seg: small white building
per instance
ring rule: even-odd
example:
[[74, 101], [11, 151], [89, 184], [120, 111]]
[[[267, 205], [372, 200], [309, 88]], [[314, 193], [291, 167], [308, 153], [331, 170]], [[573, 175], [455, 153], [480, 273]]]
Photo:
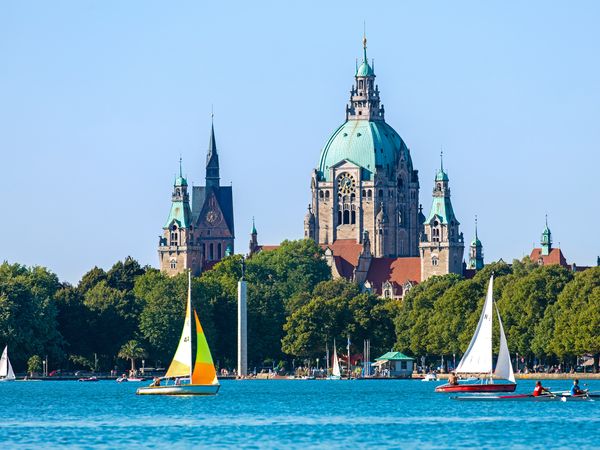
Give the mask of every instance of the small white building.
[[380, 371], [385, 373], [387, 368], [388, 376], [399, 378], [411, 378], [414, 365], [414, 358], [409, 357], [400, 352], [388, 352], [376, 359], [376, 363], [372, 366], [380, 368]]

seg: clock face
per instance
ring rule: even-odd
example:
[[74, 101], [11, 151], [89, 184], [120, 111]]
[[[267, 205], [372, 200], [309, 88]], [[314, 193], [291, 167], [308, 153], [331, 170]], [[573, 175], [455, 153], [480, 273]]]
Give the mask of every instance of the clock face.
[[348, 194], [354, 192], [356, 184], [355, 180], [351, 175], [347, 173], [342, 173], [338, 178], [338, 191], [343, 194]]
[[206, 221], [211, 224], [215, 224], [216, 223], [220, 220], [220, 216], [218, 212], [213, 210], [211, 210], [207, 213], [206, 217]]

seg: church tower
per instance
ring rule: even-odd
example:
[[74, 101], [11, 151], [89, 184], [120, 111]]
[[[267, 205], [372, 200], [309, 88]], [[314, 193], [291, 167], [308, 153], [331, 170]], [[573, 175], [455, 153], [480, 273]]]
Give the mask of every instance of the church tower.
[[179, 175], [175, 180], [173, 188], [171, 210], [168, 218], [163, 228], [163, 234], [159, 238], [159, 259], [161, 271], [171, 275], [175, 275], [187, 269], [191, 269], [194, 275], [198, 275], [200, 271], [201, 256], [199, 247], [194, 240], [194, 228], [192, 224], [192, 214], [187, 181], [182, 174], [181, 158]]
[[204, 269], [209, 268], [228, 254], [233, 254], [234, 248], [234, 232], [232, 186], [220, 186], [220, 169], [214, 127], [212, 123], [206, 162], [205, 186], [193, 186], [193, 221], [198, 243], [201, 249], [202, 257], [202, 265]]
[[323, 245], [361, 247], [364, 236], [371, 236], [373, 257], [418, 257], [418, 239], [420, 228], [418, 201], [419, 195], [418, 171], [414, 170], [409, 149], [395, 130], [386, 123], [384, 106], [381, 102], [379, 87], [375, 83], [375, 72], [367, 57], [367, 40], [363, 37], [363, 55], [361, 64], [356, 68], [354, 83], [345, 112], [346, 121], [334, 131], [322, 150], [318, 166], [313, 172], [311, 180], [311, 208], [304, 222], [304, 235]]
[[454, 214], [450, 197], [449, 178], [443, 168], [443, 160], [441, 160], [440, 168], [436, 175], [433, 192], [433, 200], [430, 212], [424, 223], [424, 232], [421, 237], [420, 247], [421, 265], [421, 276], [422, 282], [433, 275], [444, 275], [450, 273], [461, 274], [464, 248], [464, 241], [462, 233], [459, 233], [459, 223]]
[[469, 261], [467, 265], [467, 269], [475, 270], [480, 271], [484, 266], [483, 249], [482, 244], [478, 237], [477, 222], [477, 216], [475, 219], [475, 236], [470, 245], [469, 250]]
[[206, 161], [205, 186], [192, 186], [191, 202], [188, 190], [188, 181], [183, 177], [180, 160], [180, 171], [173, 188], [171, 211], [163, 230], [163, 234], [160, 238], [158, 252], [161, 271], [173, 276], [189, 268], [196, 275], [209, 268], [224, 257], [233, 253], [234, 232], [232, 186], [220, 186], [220, 169], [214, 129], [212, 124]]

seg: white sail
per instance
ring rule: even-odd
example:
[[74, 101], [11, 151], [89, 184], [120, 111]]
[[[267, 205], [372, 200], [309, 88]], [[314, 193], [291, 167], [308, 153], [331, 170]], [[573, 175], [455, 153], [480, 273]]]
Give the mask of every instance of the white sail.
[[183, 328], [179, 343], [173, 359], [165, 377], [169, 378], [189, 376], [191, 379], [192, 369], [192, 346], [191, 303], [191, 273], [188, 273], [188, 294], [185, 319]]
[[514, 383], [515, 379], [513, 370], [506, 338], [503, 327], [498, 308], [496, 307], [497, 315], [499, 323], [500, 337], [500, 345], [497, 363], [495, 369], [494, 374], [495, 378], [506, 379]]
[[7, 376], [8, 372], [8, 363], [7, 346], [6, 346], [0, 358], [0, 377], [3, 378]]
[[335, 346], [335, 342], [334, 340], [333, 356], [332, 371], [332, 375], [336, 377], [341, 377], [341, 372], [336, 350]]
[[460, 361], [456, 371], [458, 373], [492, 373], [492, 328], [493, 306], [493, 274], [489, 282], [488, 289], [482, 313], [479, 320], [477, 327], [468, 348]]
[[6, 346], [0, 358], [0, 378], [7, 380], [12, 380], [16, 379], [12, 366], [8, 357], [8, 351]]

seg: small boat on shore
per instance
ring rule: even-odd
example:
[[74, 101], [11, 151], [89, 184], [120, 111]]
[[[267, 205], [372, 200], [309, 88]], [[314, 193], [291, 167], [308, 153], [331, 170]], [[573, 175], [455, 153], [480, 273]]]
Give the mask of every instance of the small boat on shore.
[[330, 376], [327, 377], [327, 379], [332, 380], [340, 380], [341, 378], [341, 371], [337, 354], [335, 339], [334, 338], [333, 345], [332, 367], [332, 372]]
[[14, 381], [16, 378], [11, 364], [8, 355], [8, 346], [6, 345], [2, 354], [0, 358], [0, 381]]
[[435, 392], [470, 392], [475, 393], [488, 392], [514, 392], [516, 384], [506, 338], [499, 312], [496, 305], [496, 310], [500, 334], [500, 347], [495, 369], [493, 369], [492, 349], [493, 309], [494, 305], [493, 296], [493, 273], [489, 281], [487, 293], [482, 312], [475, 332], [470, 343], [457, 368], [455, 373], [465, 375], [482, 374], [482, 377], [467, 381], [460, 380], [454, 384], [447, 383], [436, 388]]
[[421, 381], [426, 382], [438, 381], [438, 378], [436, 374], [434, 373], [428, 373], [423, 377]]
[[145, 378], [139, 377], [120, 377], [115, 380], [120, 383], [125, 382], [142, 382], [146, 380]]
[[[193, 338], [192, 327], [191, 276], [191, 272], [188, 272], [188, 292], [185, 318], [180, 341], [172, 361], [164, 377], [156, 379], [151, 385], [137, 389], [136, 394], [141, 395], [216, 395], [220, 388], [210, 350], [195, 308], [193, 312], [195, 327], [195, 334]], [[196, 352], [194, 361], [193, 345], [195, 341]]]
[[76, 381], [81, 382], [97, 382], [99, 381], [97, 377], [95, 376], [89, 376], [91, 377], [80, 378]]

